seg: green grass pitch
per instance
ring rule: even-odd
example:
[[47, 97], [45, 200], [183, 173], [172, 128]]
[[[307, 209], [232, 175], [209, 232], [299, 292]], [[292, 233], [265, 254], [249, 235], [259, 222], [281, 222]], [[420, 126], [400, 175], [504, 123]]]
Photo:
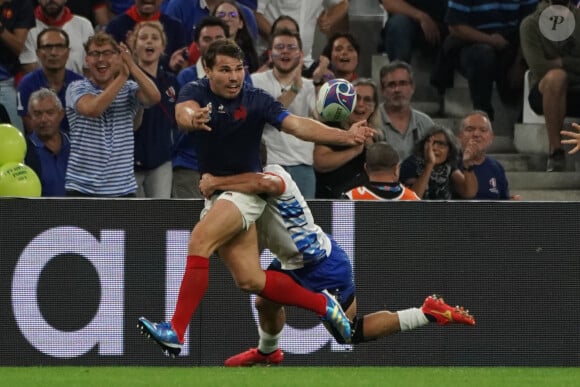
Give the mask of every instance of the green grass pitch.
[[37, 386], [41, 387], [64, 386], [78, 387], [155, 386], [180, 387], [223, 386], [250, 387], [271, 386], [282, 387], [286, 386], [315, 387], [334, 386], [370, 386], [409, 387], [466, 386], [475, 387], [486, 386], [493, 387], [504, 386], [515, 387], [526, 386], [543, 387], [560, 386], [564, 387], [580, 385], [580, 368], [470, 367], [262, 367], [230, 369], [219, 367], [79, 367], [0, 367], [0, 386]]

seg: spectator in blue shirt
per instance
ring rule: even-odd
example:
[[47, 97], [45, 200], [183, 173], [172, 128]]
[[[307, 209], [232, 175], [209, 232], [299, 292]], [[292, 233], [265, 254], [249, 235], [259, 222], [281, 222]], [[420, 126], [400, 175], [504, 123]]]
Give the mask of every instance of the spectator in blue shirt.
[[[65, 105], [65, 96], [68, 85], [72, 82], [83, 78], [83, 76], [71, 70], [66, 69], [66, 65], [70, 51], [69, 36], [67, 32], [57, 27], [48, 27], [39, 33], [37, 39], [37, 47], [36, 54], [41, 66], [35, 70], [25, 75], [18, 86], [18, 113], [23, 119], [24, 127], [29, 134], [33, 129], [27, 109], [30, 96], [33, 92], [42, 88], [48, 88], [56, 92], [63, 106]], [[61, 125], [62, 130], [69, 133], [69, 125], [68, 120], [65, 115]]]
[[66, 196], [65, 185], [65, 177], [70, 151], [70, 142], [68, 137], [61, 129], [61, 124], [65, 115], [62, 103], [54, 91], [42, 88], [32, 93], [28, 101], [28, 110], [32, 132], [27, 138], [27, 151], [25, 159], [25, 163], [35, 171], [41, 181], [42, 191], [42, 196]]

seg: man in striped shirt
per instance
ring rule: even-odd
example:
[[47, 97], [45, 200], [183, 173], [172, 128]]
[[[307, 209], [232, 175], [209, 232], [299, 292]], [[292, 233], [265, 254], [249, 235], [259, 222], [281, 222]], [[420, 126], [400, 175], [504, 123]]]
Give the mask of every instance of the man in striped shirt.
[[[140, 116], [138, 112], [140, 108], [150, 106], [160, 101], [160, 94], [154, 82], [135, 64], [127, 47], [123, 44], [117, 44], [113, 37], [105, 33], [92, 36], [85, 45], [87, 66], [89, 73], [88, 79], [78, 80], [68, 86], [66, 96], [66, 109], [70, 127], [71, 151], [65, 181], [65, 187], [69, 196], [134, 197], [137, 187], [133, 167], [134, 142], [133, 129], [140, 126], [133, 121]], [[134, 80], [129, 80], [130, 75]]]
[[432, 75], [432, 84], [438, 88], [441, 93], [452, 84], [456, 69], [467, 79], [474, 110], [485, 111], [493, 122], [494, 110], [491, 104], [493, 85], [497, 81], [498, 91], [504, 102], [517, 102], [521, 97], [523, 82], [524, 68], [520, 65], [522, 61], [519, 52], [519, 23], [534, 10], [539, 0], [503, 0], [499, 1], [483, 0], [450, 0], [445, 18], [451, 34], [444, 42]]

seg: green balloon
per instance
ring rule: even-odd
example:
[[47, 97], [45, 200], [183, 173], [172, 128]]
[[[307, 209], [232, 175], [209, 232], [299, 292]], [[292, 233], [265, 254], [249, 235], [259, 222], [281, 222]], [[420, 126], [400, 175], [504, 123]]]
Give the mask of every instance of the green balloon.
[[27, 197], [40, 197], [42, 192], [40, 180], [33, 169], [21, 163], [10, 162], [0, 166], [0, 197], [4, 196]]
[[24, 161], [27, 146], [26, 145], [26, 141], [19, 129], [9, 124], [0, 124], [0, 167], [6, 163], [11, 162], [20, 163]]

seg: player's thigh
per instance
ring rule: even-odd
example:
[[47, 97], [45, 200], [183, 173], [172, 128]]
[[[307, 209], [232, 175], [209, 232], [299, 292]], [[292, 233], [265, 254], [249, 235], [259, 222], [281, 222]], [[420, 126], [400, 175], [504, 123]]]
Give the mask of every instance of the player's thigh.
[[209, 256], [216, 250], [230, 240], [243, 229], [243, 223], [242, 218], [238, 209], [232, 202], [223, 200], [216, 200], [213, 204], [205, 213], [202, 219], [197, 223], [192, 232], [189, 243], [189, 253], [194, 255]]
[[251, 292], [259, 292], [263, 289], [265, 282], [265, 275], [260, 265], [256, 229], [255, 224], [252, 224], [249, 229], [241, 232], [218, 249], [218, 253], [228, 268], [239, 288]]

